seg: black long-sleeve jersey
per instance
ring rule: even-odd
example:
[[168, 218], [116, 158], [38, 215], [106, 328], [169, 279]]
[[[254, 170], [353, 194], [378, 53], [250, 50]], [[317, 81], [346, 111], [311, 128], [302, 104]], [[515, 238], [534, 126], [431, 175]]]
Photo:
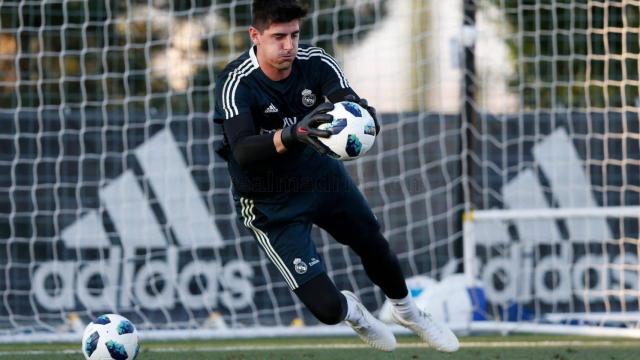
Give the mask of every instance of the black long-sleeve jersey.
[[321, 103], [327, 100], [334, 102], [342, 100], [348, 94], [355, 95], [336, 61], [320, 48], [301, 45], [292, 66], [291, 75], [280, 81], [272, 81], [260, 69], [253, 47], [227, 65], [216, 81], [214, 121], [223, 125], [226, 145], [230, 148], [228, 167], [235, 190], [241, 194], [272, 193], [311, 190], [309, 186], [317, 186], [323, 174], [323, 168], [337, 165], [335, 160], [317, 153], [309, 146], [301, 143], [281, 154], [277, 154], [273, 142], [273, 133], [277, 130], [296, 123]]

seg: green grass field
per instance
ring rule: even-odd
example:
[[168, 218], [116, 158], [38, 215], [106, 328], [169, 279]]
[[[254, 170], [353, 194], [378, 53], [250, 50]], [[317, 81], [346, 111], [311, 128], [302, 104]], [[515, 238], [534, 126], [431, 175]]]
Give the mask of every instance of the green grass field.
[[[398, 337], [399, 346], [393, 353], [386, 353], [370, 349], [356, 337], [324, 338], [295, 338], [189, 341], [146, 342], [141, 344], [142, 351], [138, 359], [173, 360], [205, 359], [209, 360], [224, 359], [230, 360], [257, 359], [284, 359], [325, 360], [346, 359], [351, 360], [404, 359], [461, 360], [502, 359], [515, 360], [522, 359], [593, 360], [636, 359], [640, 358], [640, 341], [627, 339], [589, 338], [576, 337], [519, 335], [515, 336], [467, 337], [461, 339], [462, 348], [454, 354], [445, 354], [436, 352], [419, 343], [415, 337]], [[17, 359], [84, 359], [79, 349], [80, 344], [0, 344], [0, 360]]]

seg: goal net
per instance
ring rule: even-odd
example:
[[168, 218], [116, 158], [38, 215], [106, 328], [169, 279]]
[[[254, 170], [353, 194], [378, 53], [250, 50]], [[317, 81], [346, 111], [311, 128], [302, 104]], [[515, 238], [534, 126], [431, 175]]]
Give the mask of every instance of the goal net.
[[[481, 87], [478, 101], [483, 109], [471, 130], [470, 181], [470, 211], [465, 215], [464, 234], [465, 274], [480, 289], [477, 306], [486, 322], [475, 324], [480, 328], [508, 330], [638, 335], [638, 278], [640, 267], [638, 260], [640, 171], [638, 101], [638, 3], [621, 1], [600, 2], [590, 1], [541, 3], [536, 1], [481, 2], [477, 18], [476, 69]], [[516, 60], [512, 62], [488, 61], [502, 50]]]
[[[259, 328], [286, 327], [298, 324], [314, 325], [318, 323], [301, 305], [237, 216], [230, 193], [230, 181], [224, 161], [215, 154], [216, 143], [221, 140], [220, 129], [211, 122], [215, 78], [225, 65], [249, 47], [250, 1], [97, 1], [1, 1], [0, 66], [0, 158], [0, 258], [2, 301], [0, 308], [0, 333], [14, 340], [21, 334], [58, 334], [72, 332], [102, 313], [113, 312], [126, 316], [142, 330], [177, 331], [173, 336], [196, 336], [195, 329], [223, 337], [231, 329], [259, 335]], [[416, 111], [417, 95], [374, 92], [368, 98], [387, 96], [387, 103], [379, 105], [385, 134], [366, 158], [347, 165], [383, 226], [384, 232], [409, 275], [425, 274], [434, 278], [447, 266], [452, 273], [461, 262], [460, 216], [462, 209], [459, 158], [459, 118]], [[373, 34], [394, 11], [386, 1], [310, 2], [310, 16], [303, 26], [302, 40], [325, 48], [348, 68], [356, 63], [344, 63], [344, 54]], [[313, 234], [330, 275], [341, 289], [353, 289], [372, 310], [381, 307], [384, 295], [369, 282], [357, 257], [316, 228]], [[349, 76], [361, 89], [367, 86], [365, 75]], [[406, 37], [399, 43], [408, 50], [418, 40]], [[352, 56], [362, 63], [368, 52]], [[410, 19], [405, 6], [399, 18]], [[390, 41], [377, 50], [394, 48]]]
[[[637, 310], [637, 267], [638, 217], [629, 212], [640, 204], [640, 172], [637, 106], [638, 4], [614, 5], [538, 5], [532, 2], [487, 1], [476, 7], [476, 25], [463, 17], [463, 1], [383, 0], [306, 1], [311, 12], [302, 25], [301, 41], [325, 48], [341, 65], [354, 89], [378, 109], [383, 131], [366, 157], [344, 164], [366, 196], [402, 266], [417, 302], [457, 330], [499, 329], [502, 324], [570, 324], [636, 327], [631, 318]], [[175, 337], [341, 333], [342, 327], [310, 328], [319, 323], [304, 309], [248, 231], [237, 219], [225, 162], [214, 152], [222, 130], [211, 121], [216, 75], [249, 46], [250, 0], [98, 0], [92, 1], [0, 1], [0, 341], [77, 339], [83, 325], [103, 313], [118, 313], [130, 319], [146, 336]], [[385, 318], [385, 295], [369, 281], [356, 255], [316, 227], [312, 234], [330, 275], [340, 289], [352, 290], [380, 317]], [[563, 268], [544, 270], [541, 266], [563, 260]], [[469, 50], [475, 48], [475, 66], [469, 68]], [[543, 276], [543, 287], [537, 287], [535, 276]]]

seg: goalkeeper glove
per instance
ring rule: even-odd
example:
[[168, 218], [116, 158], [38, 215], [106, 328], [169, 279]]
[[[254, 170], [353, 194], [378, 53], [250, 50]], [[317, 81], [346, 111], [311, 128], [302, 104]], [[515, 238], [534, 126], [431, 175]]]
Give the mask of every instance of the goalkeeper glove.
[[368, 111], [372, 118], [373, 118], [376, 130], [376, 135], [378, 135], [381, 129], [376, 115], [376, 109], [373, 107], [368, 105], [368, 101], [366, 99], [362, 98], [358, 100], [357, 100], [355, 95], [350, 94], [346, 96], [345, 96], [344, 100], [356, 103]]
[[333, 116], [326, 113], [334, 109], [334, 105], [330, 102], [326, 102], [321, 104], [304, 117], [302, 120], [291, 126], [287, 127], [282, 130], [281, 137], [282, 143], [287, 148], [291, 148], [297, 141], [311, 145], [315, 150], [321, 154], [325, 154], [327, 152], [325, 147], [317, 140], [318, 137], [327, 138], [332, 135], [331, 131], [325, 130], [319, 130], [317, 127], [322, 124], [333, 122]]

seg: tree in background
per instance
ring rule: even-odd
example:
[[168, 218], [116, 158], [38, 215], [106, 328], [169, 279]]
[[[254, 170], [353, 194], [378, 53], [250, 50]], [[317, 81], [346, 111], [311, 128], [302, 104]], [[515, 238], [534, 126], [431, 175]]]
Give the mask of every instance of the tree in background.
[[638, 93], [640, 42], [639, 34], [640, 22], [640, 7], [639, 3], [618, 0], [604, 1], [581, 1], [560, 0], [551, 2], [532, 0], [492, 0], [492, 4], [500, 8], [512, 30], [511, 36], [505, 39], [515, 63], [516, 74], [510, 85], [520, 95], [522, 107], [530, 109], [550, 109], [567, 108], [588, 109], [619, 108], [636, 108], [639, 102]]
[[[146, 110], [162, 113], [210, 112], [215, 76], [222, 66], [250, 45], [246, 30], [250, 22], [250, 1], [212, 0], [173, 1], [169, 0], [133, 0], [127, 1], [105, 0], [57, 2], [23, 2], [15, 0], [0, 3], [0, 68], [4, 70], [0, 82], [0, 108], [39, 108], [63, 105], [70, 110], [93, 108], [114, 111]], [[335, 44], [350, 44], [356, 42], [384, 17], [386, 0], [309, 0], [310, 15], [301, 38], [332, 51]]]

